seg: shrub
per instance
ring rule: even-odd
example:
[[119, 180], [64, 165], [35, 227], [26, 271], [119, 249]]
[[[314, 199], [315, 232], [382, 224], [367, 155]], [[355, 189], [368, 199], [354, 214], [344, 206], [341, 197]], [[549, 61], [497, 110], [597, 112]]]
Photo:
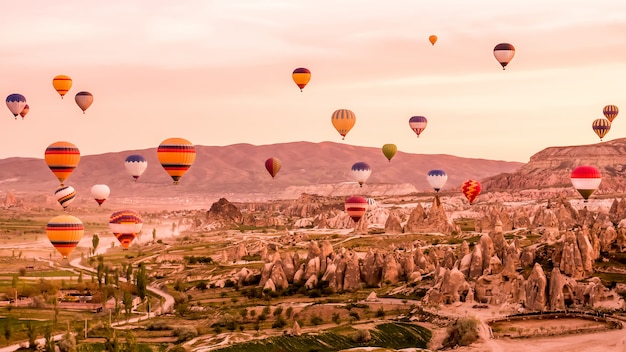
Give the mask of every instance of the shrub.
[[320, 316], [314, 315], [310, 318], [310, 323], [315, 326], [319, 325], [323, 323], [323, 319]]
[[191, 326], [181, 326], [176, 328], [175, 328], [172, 333], [173, 336], [177, 337], [177, 342], [179, 343], [187, 341], [192, 339], [198, 336], [198, 333], [196, 328]]
[[352, 341], [356, 343], [362, 343], [367, 342], [371, 340], [371, 335], [368, 329], [359, 329], [353, 333], [351, 337]]
[[468, 346], [477, 340], [478, 340], [478, 321], [474, 318], [459, 318], [453, 325], [448, 328], [448, 335], [443, 342], [443, 348], [452, 348], [456, 346]]

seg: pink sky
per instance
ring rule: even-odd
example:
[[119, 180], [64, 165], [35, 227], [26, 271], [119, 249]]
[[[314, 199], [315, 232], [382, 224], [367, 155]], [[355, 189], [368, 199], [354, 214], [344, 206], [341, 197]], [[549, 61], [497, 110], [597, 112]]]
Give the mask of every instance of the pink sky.
[[[62, 139], [76, 144], [84, 155], [155, 147], [167, 137], [183, 137], [198, 145], [269, 144], [298, 141], [329, 141], [372, 147], [394, 142], [402, 152], [436, 154], [525, 162], [535, 153], [549, 146], [592, 144], [600, 141], [591, 128], [592, 120], [602, 117], [603, 105], [614, 104], [626, 110], [626, 2], [620, 0], [576, 1], [340, 1], [317, 0], [289, 1], [233, 0], [211, 1], [49, 1], [27, 0], [0, 14], [3, 30], [1, 55], [0, 94], [20, 93], [26, 96], [30, 110], [25, 120], [16, 121], [5, 106], [1, 125], [0, 158], [19, 156], [43, 158], [45, 147]], [[329, 120], [333, 111], [342, 108], [353, 110], [358, 119], [343, 142]], [[493, 46], [504, 41], [516, 46], [516, 55], [504, 72], [493, 56]], [[313, 72], [309, 85], [301, 93], [290, 77], [295, 67], [307, 67]], [[53, 76], [67, 74], [75, 82], [63, 100], [51, 86]], [[418, 140], [407, 123], [413, 114], [427, 116], [429, 124]], [[83, 89], [94, 94], [94, 102], [84, 115], [74, 102], [74, 95]], [[626, 116], [618, 115], [604, 141], [626, 136]], [[427, 40], [432, 33], [440, 38], [434, 47]]]

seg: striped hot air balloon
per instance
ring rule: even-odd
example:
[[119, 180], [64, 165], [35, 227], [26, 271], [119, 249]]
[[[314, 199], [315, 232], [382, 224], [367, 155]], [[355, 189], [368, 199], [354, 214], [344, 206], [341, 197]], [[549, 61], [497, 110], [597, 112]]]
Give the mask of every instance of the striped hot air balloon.
[[477, 198], [481, 191], [481, 186], [479, 182], [471, 179], [466, 181], [462, 184], [462, 191], [465, 196], [468, 200], [470, 204], [471, 205], [472, 205], [476, 198]]
[[48, 146], [45, 152], [45, 162], [53, 173], [58, 179], [62, 187], [64, 182], [68, 178], [77, 166], [80, 160], [80, 151], [74, 144], [64, 141], [59, 141]]
[[92, 105], [94, 99], [92, 94], [90, 92], [84, 91], [80, 91], [82, 92], [78, 92], [75, 96], [75, 101], [76, 103], [83, 112], [85, 115], [85, 111]]
[[100, 207], [108, 197], [110, 194], [110, 188], [105, 184], [96, 184], [94, 185], [93, 185], [90, 191], [92, 196], [98, 204]]
[[334, 127], [337, 131], [342, 137], [344, 140], [348, 132], [352, 129], [355, 124], [356, 120], [356, 116], [351, 110], [345, 109], [340, 109], [335, 111], [334, 111], [331, 117], [331, 121]]
[[71, 186], [62, 186], [55, 191], [55, 196], [60, 205], [65, 209], [74, 201], [76, 194], [75, 189]]
[[603, 109], [603, 113], [606, 118], [612, 123], [615, 118], [617, 117], [619, 110], [617, 106], [613, 105], [606, 105]]
[[84, 233], [84, 227], [82, 221], [75, 216], [67, 215], [61, 215], [53, 218], [49, 221], [46, 227], [46, 234], [51, 243], [58, 252], [66, 259], [77, 245], [82, 238]]
[[117, 211], [111, 214], [109, 221], [109, 227], [124, 249], [127, 249], [135, 238], [142, 228], [143, 222], [140, 214], [133, 210], [125, 210]]
[[188, 140], [181, 138], [170, 138], [163, 141], [159, 146], [157, 150], [157, 156], [159, 161], [164, 169], [170, 176], [174, 180], [173, 184], [178, 184], [181, 177], [185, 174], [195, 161], [196, 153], [195, 146]]
[[500, 43], [495, 46], [493, 52], [495, 58], [501, 65], [504, 71], [508, 64], [513, 58], [515, 54], [515, 50], [514, 46], [508, 43]]
[[279, 171], [281, 167], [281, 163], [280, 160], [274, 157], [270, 157], [272, 158], [268, 158], [265, 162], [265, 167], [269, 174], [274, 178]]
[[297, 68], [293, 71], [292, 75], [292, 79], [300, 89], [302, 91], [305, 86], [307, 85], [310, 80], [311, 76], [311, 73], [309, 69], [305, 68]]
[[365, 162], [357, 162], [352, 165], [351, 170], [354, 179], [358, 182], [361, 187], [370, 176], [372, 171], [372, 170], [369, 164]]
[[136, 182], [139, 177], [144, 173], [147, 168], [148, 164], [147, 160], [141, 155], [131, 155], [126, 158], [124, 163], [126, 171], [132, 176], [135, 182]]
[[353, 196], [345, 200], [345, 210], [355, 223], [358, 223], [364, 215], [367, 210], [369, 205], [367, 199], [363, 197], [359, 196]]
[[439, 192], [442, 187], [443, 189], [443, 187], [447, 181], [448, 177], [445, 171], [436, 169], [434, 170], [430, 170], [427, 174], [427, 180], [433, 189], [437, 192]]
[[426, 117], [422, 116], [412, 116], [409, 120], [409, 124], [411, 129], [415, 132], [418, 138], [420, 135], [426, 127], [427, 125], [427, 121]]
[[599, 170], [593, 166], [583, 165], [584, 166], [579, 166], [572, 170], [570, 177], [572, 184], [576, 190], [580, 193], [586, 203], [589, 198], [599, 186], [601, 182], [601, 174]]
[[54, 88], [62, 98], [63, 98], [66, 93], [71, 89], [72, 85], [72, 80], [69, 76], [63, 75], [58, 75], [53, 78], [52, 83], [52, 84]]
[[15, 119], [17, 119], [17, 116], [22, 112], [26, 105], [27, 104], [26, 99], [23, 95], [17, 93], [13, 93], [13, 94], [8, 95], [6, 99], [6, 104], [11, 113], [14, 115]]
[[601, 142], [603, 140], [602, 139], [609, 131], [611, 127], [611, 123], [608, 119], [602, 118], [593, 121], [592, 126], [593, 130], [600, 139]]

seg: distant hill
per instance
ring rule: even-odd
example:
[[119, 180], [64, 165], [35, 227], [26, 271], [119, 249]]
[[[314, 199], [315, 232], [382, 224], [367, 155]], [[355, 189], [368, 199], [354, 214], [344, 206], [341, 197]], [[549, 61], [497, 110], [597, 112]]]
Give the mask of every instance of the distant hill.
[[[74, 187], [80, 196], [90, 200], [90, 189], [93, 184], [104, 183], [111, 187], [111, 198], [126, 199], [125, 203], [132, 204], [133, 199], [167, 198], [171, 202], [186, 202], [189, 198], [210, 200], [220, 197], [235, 199], [257, 198], [264, 194], [276, 195], [287, 190], [313, 190], [317, 187], [340, 184], [354, 185], [350, 169], [353, 163], [360, 161], [368, 162], [373, 171], [362, 191], [399, 185], [414, 187], [418, 191], [431, 191], [425, 176], [430, 169], [444, 169], [450, 177], [444, 189], [458, 189], [461, 183], [470, 178], [479, 180], [503, 173], [510, 173], [522, 167], [524, 163], [459, 157], [448, 155], [411, 154], [399, 151], [390, 163], [384, 156], [380, 148], [354, 146], [331, 142], [294, 142], [258, 146], [247, 144], [237, 144], [226, 146], [196, 146], [197, 154], [195, 163], [183, 177], [179, 185], [173, 185], [170, 178], [158, 162], [156, 148], [83, 156], [74, 172], [65, 183]], [[10, 192], [19, 195], [30, 195], [45, 196], [49, 202], [58, 186], [58, 181], [41, 158], [7, 158], [0, 161], [0, 194]], [[123, 161], [130, 154], [142, 154], [148, 161], [148, 168], [135, 184], [125, 170]], [[282, 167], [276, 178], [272, 179], [265, 169], [264, 162], [269, 156], [281, 159]]]

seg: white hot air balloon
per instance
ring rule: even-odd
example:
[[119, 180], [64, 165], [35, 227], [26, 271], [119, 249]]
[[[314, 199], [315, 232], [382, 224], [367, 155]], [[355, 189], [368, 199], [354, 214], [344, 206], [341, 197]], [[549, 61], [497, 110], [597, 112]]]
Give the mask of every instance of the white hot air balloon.
[[368, 164], [364, 162], [358, 162], [354, 164], [353, 163], [351, 170], [352, 174], [354, 178], [359, 184], [362, 188], [363, 183], [368, 179], [371, 174], [372, 170], [369, 164]]
[[133, 177], [135, 181], [144, 173], [147, 168], [148, 164], [147, 160], [143, 156], [139, 155], [129, 155], [125, 160], [125, 168], [128, 173]]
[[110, 194], [110, 189], [107, 185], [103, 184], [97, 184], [91, 187], [91, 194], [98, 204], [101, 206], [103, 202], [107, 199]]
[[76, 194], [75, 189], [71, 186], [61, 186], [55, 191], [55, 195], [60, 205], [65, 209], [74, 201]]
[[440, 190], [445, 184], [448, 178], [447, 174], [443, 170], [439, 170], [435, 169], [436, 170], [430, 170], [427, 174], [427, 180], [432, 188], [437, 192], [441, 191]]

